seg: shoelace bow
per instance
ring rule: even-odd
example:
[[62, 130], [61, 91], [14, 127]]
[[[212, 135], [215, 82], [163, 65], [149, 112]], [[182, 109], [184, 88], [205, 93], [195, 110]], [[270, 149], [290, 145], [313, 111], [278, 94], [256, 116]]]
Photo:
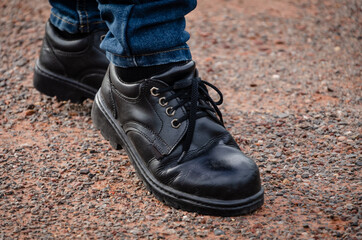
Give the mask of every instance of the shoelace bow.
[[[179, 164], [185, 155], [188, 151], [191, 145], [194, 133], [196, 122], [197, 119], [205, 116], [209, 116], [217, 122], [223, 126], [224, 126], [223, 121], [222, 114], [217, 106], [222, 104], [223, 100], [223, 96], [221, 92], [217, 87], [212, 84], [205, 81], [198, 77], [177, 81], [173, 85], [158, 90], [156, 91], [160, 94], [171, 91], [175, 93], [167, 97], [163, 101], [168, 102], [174, 99], [178, 98], [180, 99], [179, 103], [172, 107], [173, 111], [176, 111], [180, 107], [184, 106], [186, 110], [186, 114], [180, 118], [176, 120], [178, 124], [180, 124], [188, 119], [189, 123], [183, 146], [183, 151], [178, 161]], [[206, 86], [211, 87], [219, 95], [219, 99], [216, 103], [210, 96]]]

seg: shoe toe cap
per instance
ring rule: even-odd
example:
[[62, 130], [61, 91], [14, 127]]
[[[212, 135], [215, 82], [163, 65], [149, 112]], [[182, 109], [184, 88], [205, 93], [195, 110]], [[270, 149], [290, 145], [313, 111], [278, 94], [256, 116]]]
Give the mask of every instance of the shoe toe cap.
[[253, 160], [247, 157], [237, 148], [220, 143], [202, 155], [192, 160], [181, 164], [182, 169], [172, 183], [176, 189], [196, 196], [216, 199], [221, 200], [239, 200], [247, 198], [257, 193], [261, 190], [261, 185], [259, 171], [257, 166]]

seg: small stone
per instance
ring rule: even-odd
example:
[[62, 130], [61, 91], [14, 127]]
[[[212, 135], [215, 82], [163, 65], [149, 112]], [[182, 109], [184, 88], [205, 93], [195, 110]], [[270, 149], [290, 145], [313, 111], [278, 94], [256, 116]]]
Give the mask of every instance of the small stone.
[[268, 165], [265, 170], [266, 173], [271, 173], [272, 169], [273, 168], [269, 165]]
[[35, 112], [36, 114], [36, 111], [32, 109], [25, 111], [25, 116], [29, 116], [34, 114]]
[[26, 65], [28, 61], [25, 59], [21, 59], [15, 62], [16, 66], [17, 66], [21, 67]]
[[348, 210], [352, 210], [354, 208], [353, 204], [346, 204], [346, 206], [345, 206]]
[[280, 118], [286, 118], [290, 115], [287, 113], [283, 113], [278, 116]]
[[130, 229], [130, 233], [134, 235], [139, 235], [143, 233], [138, 229], [136, 228], [131, 230]]
[[309, 178], [309, 173], [304, 173], [300, 176], [305, 179], [305, 178]]
[[327, 91], [330, 92], [334, 92], [334, 90], [332, 88], [328, 87], [327, 86]]
[[168, 229], [164, 231], [163, 234], [168, 235], [173, 235], [177, 233], [176, 230], [172, 229]]
[[280, 79], [280, 75], [277, 74], [273, 74], [275, 75], [272, 75], [272, 79]]
[[338, 46], [336, 46], [334, 49], [335, 52], [338, 52], [342, 49]]
[[358, 226], [359, 224], [358, 223], [358, 219], [356, 215], [355, 218], [354, 216], [351, 220], [351, 224], [350, 222], [351, 226]]
[[88, 174], [89, 173], [89, 169], [81, 169], [80, 172], [80, 174]]
[[225, 235], [225, 232], [220, 229], [219, 230], [218, 228], [214, 230], [214, 233], [216, 236]]
[[287, 179], [285, 179], [281, 182], [283, 182], [283, 184], [289, 184], [291, 182]]
[[70, 116], [78, 116], [78, 112], [73, 111], [69, 111], [68, 114]]
[[282, 156], [282, 152], [277, 152], [275, 156], [277, 158], [281, 157]]
[[29, 104], [27, 107], [27, 109], [31, 109], [30, 110], [35, 108], [35, 105], [33, 104]]
[[258, 142], [254, 144], [257, 146], [259, 146], [263, 145], [263, 141], [262, 140], [258, 140]]
[[250, 87], [257, 87], [257, 84], [256, 83], [252, 83], [251, 82]]
[[345, 136], [341, 136], [337, 138], [339, 142], [340, 141], [345, 141], [347, 138]]
[[92, 179], [95, 175], [96, 177], [96, 174], [89, 173], [88, 176], [88, 177]]

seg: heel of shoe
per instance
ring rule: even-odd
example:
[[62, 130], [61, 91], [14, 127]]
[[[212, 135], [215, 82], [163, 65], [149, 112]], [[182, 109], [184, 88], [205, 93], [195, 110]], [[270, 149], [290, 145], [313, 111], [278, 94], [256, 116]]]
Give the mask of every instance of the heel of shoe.
[[60, 100], [70, 100], [73, 102], [82, 102], [86, 99], [89, 98], [93, 99], [95, 94], [95, 90], [92, 91], [88, 89], [81, 89], [75, 81], [58, 76], [41, 68], [37, 62], [35, 66], [33, 80], [33, 84], [36, 89], [40, 92], [47, 95], [52, 97], [55, 96]]
[[93, 103], [91, 115], [93, 123], [94, 126], [99, 130], [104, 138], [108, 141], [109, 141], [111, 145], [114, 149], [118, 150], [122, 149], [123, 142], [120, 137], [119, 137], [115, 128], [112, 124], [111, 121], [107, 115], [107, 113], [101, 109], [102, 107], [96, 95], [94, 102]]

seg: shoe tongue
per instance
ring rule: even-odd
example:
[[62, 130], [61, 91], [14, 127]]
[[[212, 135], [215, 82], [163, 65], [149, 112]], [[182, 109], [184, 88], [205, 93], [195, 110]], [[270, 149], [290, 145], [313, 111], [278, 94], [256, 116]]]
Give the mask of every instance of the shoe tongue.
[[150, 79], [155, 79], [163, 81], [169, 85], [171, 85], [175, 82], [181, 80], [191, 79], [195, 77], [196, 73], [195, 62], [191, 61], [187, 63], [182, 65], [177, 65], [162, 73], [154, 76]]

